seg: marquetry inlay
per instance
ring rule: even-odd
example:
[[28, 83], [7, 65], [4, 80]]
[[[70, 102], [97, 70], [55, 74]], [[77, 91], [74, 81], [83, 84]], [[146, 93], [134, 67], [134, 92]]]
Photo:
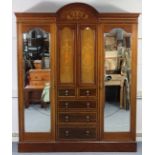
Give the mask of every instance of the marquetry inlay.
[[83, 20], [88, 19], [89, 15], [88, 17], [88, 14], [87, 14], [81, 10], [71, 10], [69, 11], [64, 11], [64, 12], [61, 16], [61, 18], [69, 20]]
[[86, 28], [85, 29], [81, 31], [81, 82], [84, 83], [94, 83], [94, 64], [95, 48], [95, 35], [94, 30], [92, 30], [92, 29], [88, 27]]
[[74, 10], [76, 11], [72, 10], [74, 11], [70, 11], [67, 16], [67, 19], [71, 20], [76, 19], [87, 19], [88, 17], [89, 16], [85, 13], [79, 10]]
[[66, 27], [61, 31], [61, 38], [60, 55], [60, 79], [61, 83], [72, 83], [73, 81], [73, 58], [74, 42], [73, 32], [70, 28]]

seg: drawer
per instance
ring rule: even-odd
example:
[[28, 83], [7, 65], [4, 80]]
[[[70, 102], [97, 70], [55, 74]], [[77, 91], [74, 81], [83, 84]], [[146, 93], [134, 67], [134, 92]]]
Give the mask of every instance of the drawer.
[[40, 86], [44, 87], [46, 85], [44, 84], [50, 81], [30, 81], [29, 85], [34, 86]]
[[96, 121], [96, 113], [59, 113], [59, 123], [69, 122], [67, 123], [71, 122], [72, 123], [85, 122], [91, 122], [95, 123]]
[[73, 89], [58, 89], [58, 96], [75, 96], [75, 90]]
[[68, 110], [71, 109], [86, 109], [84, 110], [96, 109], [96, 101], [59, 101], [59, 105], [58, 105], [60, 109]]
[[81, 140], [84, 139], [82, 140], [89, 139], [96, 139], [96, 128], [90, 127], [92, 128], [59, 128], [58, 137], [60, 139], [68, 140], [81, 139]]
[[80, 89], [79, 92], [80, 90], [79, 95], [82, 96], [96, 96], [96, 89]]
[[29, 70], [30, 81], [31, 80], [45, 80], [49, 81], [50, 79], [50, 69], [33, 69]]
[[30, 76], [30, 81], [35, 80], [39, 80], [40, 81], [45, 80], [49, 81], [50, 79], [50, 73], [46, 72], [48, 73], [31, 73]]

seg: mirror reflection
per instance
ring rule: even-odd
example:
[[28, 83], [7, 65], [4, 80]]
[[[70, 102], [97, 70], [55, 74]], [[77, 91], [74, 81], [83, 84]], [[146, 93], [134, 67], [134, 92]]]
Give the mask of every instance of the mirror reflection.
[[129, 131], [130, 129], [130, 86], [131, 76], [130, 78], [131, 73], [130, 69], [132, 68], [130, 66], [131, 50], [130, 46], [131, 42], [131, 34], [124, 31], [123, 29], [117, 28], [118, 29], [114, 29], [110, 32], [104, 34], [104, 40], [105, 62], [105, 67], [104, 65], [105, 71], [104, 76], [105, 91], [105, 95], [104, 116], [104, 131], [111, 132], [116, 132]]
[[30, 32], [23, 33], [23, 42], [24, 72], [24, 101], [25, 107], [24, 111], [25, 123], [25, 131], [28, 132], [43, 132], [50, 131], [50, 80], [51, 82], [50, 75], [50, 60], [49, 41], [49, 37], [50, 37], [49, 33], [48, 33], [43, 30], [39, 28], [35, 28], [29, 31]]

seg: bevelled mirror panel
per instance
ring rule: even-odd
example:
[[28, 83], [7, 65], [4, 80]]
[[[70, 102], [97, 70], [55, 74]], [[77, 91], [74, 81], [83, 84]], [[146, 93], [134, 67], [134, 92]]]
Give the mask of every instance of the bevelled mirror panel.
[[23, 33], [23, 62], [24, 70], [23, 68], [24, 80], [24, 120], [25, 132], [50, 132], [51, 128], [50, 118], [51, 114], [50, 107], [50, 90], [51, 92], [50, 85], [50, 81], [52, 80], [50, 74], [50, 50], [49, 44], [50, 38], [50, 34], [39, 28], [36, 28], [32, 29], [27, 32]]
[[129, 132], [130, 130], [130, 112], [131, 106], [130, 97], [131, 85], [130, 87], [131, 81], [131, 33], [128, 33], [124, 30], [120, 28], [114, 28], [116, 29], [112, 29], [109, 33], [104, 33], [104, 50], [105, 54], [104, 79], [105, 92], [104, 119], [104, 131], [107, 132]]

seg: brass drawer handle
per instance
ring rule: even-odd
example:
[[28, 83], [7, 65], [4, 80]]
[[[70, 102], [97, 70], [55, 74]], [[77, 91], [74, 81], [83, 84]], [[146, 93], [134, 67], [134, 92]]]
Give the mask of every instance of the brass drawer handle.
[[88, 130], [86, 130], [85, 133], [86, 136], [89, 136], [90, 135], [90, 131]]
[[86, 96], [90, 96], [90, 90], [86, 90]]
[[90, 121], [90, 116], [88, 114], [86, 117], [86, 121]]
[[69, 116], [67, 114], [65, 117], [65, 121], [68, 122], [69, 120]]
[[68, 96], [69, 94], [68, 95], [69, 91], [67, 90], [65, 90], [65, 96]]
[[69, 131], [67, 129], [65, 132], [65, 136], [68, 137], [69, 135]]
[[86, 104], [87, 108], [90, 108], [90, 102], [87, 102]]
[[65, 107], [67, 110], [69, 103], [68, 102], [65, 102]]

